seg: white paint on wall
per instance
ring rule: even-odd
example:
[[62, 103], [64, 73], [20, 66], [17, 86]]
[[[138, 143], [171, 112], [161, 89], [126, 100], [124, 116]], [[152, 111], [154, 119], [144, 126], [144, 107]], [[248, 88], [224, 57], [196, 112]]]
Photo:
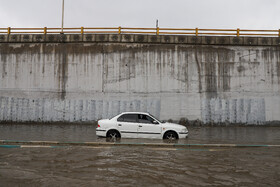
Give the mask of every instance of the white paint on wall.
[[114, 116], [122, 112], [133, 111], [143, 111], [152, 113], [154, 116], [159, 117], [160, 113], [160, 101], [156, 99], [150, 100], [92, 100], [70, 100], [66, 99], [64, 100], [40, 98], [38, 99], [16, 98], [10, 97], [0, 97], [0, 121], [17, 121], [21, 122], [28, 121], [35, 121], [39, 122], [52, 121], [58, 121], [81, 122], [92, 121], [104, 118], [109, 118]]
[[239, 99], [227, 99], [213, 98], [211, 99], [203, 99], [202, 104], [202, 120], [207, 123], [211, 122], [220, 123], [226, 122], [233, 123], [262, 124], [266, 121], [266, 117], [265, 110], [266, 112], [265, 103], [265, 99], [263, 98]]

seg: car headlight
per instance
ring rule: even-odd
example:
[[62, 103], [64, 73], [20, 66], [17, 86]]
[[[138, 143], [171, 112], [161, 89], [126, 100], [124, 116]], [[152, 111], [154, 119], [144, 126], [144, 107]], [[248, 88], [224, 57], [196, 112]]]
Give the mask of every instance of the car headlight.
[[188, 132], [187, 128], [182, 129], [181, 131], [179, 132], [184, 133]]

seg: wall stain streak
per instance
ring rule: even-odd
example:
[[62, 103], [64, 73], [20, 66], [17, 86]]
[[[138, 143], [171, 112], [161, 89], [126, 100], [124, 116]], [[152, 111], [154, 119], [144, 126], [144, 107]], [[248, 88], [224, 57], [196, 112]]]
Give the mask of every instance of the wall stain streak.
[[201, 49], [197, 46], [195, 46], [195, 54], [194, 52], [195, 56], [195, 61], [197, 66], [198, 80], [198, 86], [199, 90], [198, 88], [198, 93], [201, 93], [202, 91], [202, 85], [201, 80], [202, 82], [201, 73], [201, 63], [199, 62], [198, 55], [198, 50]]
[[61, 58], [57, 58], [59, 59], [58, 66], [58, 74], [57, 72], [58, 79], [58, 83], [60, 92], [60, 96], [62, 100], [64, 100], [66, 96], [66, 89], [68, 77], [68, 54], [66, 44], [62, 44], [58, 49], [59, 51], [58, 53], [60, 57]]

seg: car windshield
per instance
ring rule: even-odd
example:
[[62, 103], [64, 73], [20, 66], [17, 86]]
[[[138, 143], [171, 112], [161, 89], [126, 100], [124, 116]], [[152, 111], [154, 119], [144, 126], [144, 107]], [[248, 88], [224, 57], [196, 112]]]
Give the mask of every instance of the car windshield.
[[[161, 123], [167, 123], [164, 121], [162, 121], [158, 119], [151, 114], [149, 114], [150, 116]], [[114, 118], [119, 115], [120, 114], [116, 115], [108, 119], [110, 120]]]
[[155, 119], [161, 123], [165, 123], [165, 121], [162, 121], [158, 119], [151, 114], [149, 114], [151, 117]]

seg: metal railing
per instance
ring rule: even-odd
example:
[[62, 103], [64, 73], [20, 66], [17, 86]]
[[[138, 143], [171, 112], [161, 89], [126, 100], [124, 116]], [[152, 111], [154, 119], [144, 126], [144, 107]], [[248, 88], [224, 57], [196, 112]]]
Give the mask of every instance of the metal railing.
[[10, 27], [6, 28], [0, 28], [0, 34], [59, 34], [143, 34], [166, 35], [183, 35], [208, 36], [206, 35], [217, 36], [263, 36], [280, 37], [280, 30], [261, 30], [239, 29], [240, 28], [234, 29], [202, 29], [196, 28], [192, 29], [186, 28], [143, 28], [121, 27], [83, 27], [63, 28], [63, 32], [61, 32], [61, 28], [46, 28], [48, 27], [40, 28], [15, 28]]

